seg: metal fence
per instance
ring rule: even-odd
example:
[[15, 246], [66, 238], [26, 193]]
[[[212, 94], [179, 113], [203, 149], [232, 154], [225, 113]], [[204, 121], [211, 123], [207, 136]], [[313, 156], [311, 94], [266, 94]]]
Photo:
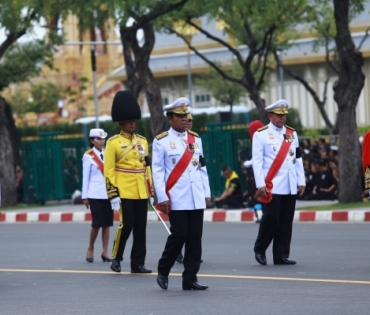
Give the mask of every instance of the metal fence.
[[83, 134], [71, 135], [64, 135], [63, 132], [48, 132], [46, 133], [41, 133], [36, 137], [22, 138], [21, 151], [21, 156], [23, 173], [24, 197], [25, 201], [29, 203], [37, 202], [42, 203], [49, 200], [56, 200], [71, 199], [72, 194], [76, 189], [81, 190], [82, 184], [82, 166], [81, 159], [86, 149], [86, 141]]
[[[24, 200], [29, 203], [44, 203], [50, 200], [61, 200], [70, 199], [75, 190], [82, 190], [82, 157], [87, 148], [88, 143], [84, 134], [65, 135], [61, 131], [40, 133], [39, 136], [22, 138], [21, 155], [23, 174]], [[245, 178], [241, 168], [241, 163], [251, 157], [251, 145], [246, 124], [216, 123], [210, 123], [206, 127], [202, 136], [203, 148], [210, 180], [212, 196], [218, 196], [223, 192], [225, 180], [221, 173], [221, 168], [228, 165], [239, 174], [244, 189], [245, 187]]]
[[242, 163], [243, 162], [251, 158], [251, 143], [248, 131], [248, 124], [233, 124], [228, 122], [226, 123], [208, 123], [202, 136], [203, 149], [210, 181], [210, 185], [212, 196], [219, 196], [224, 190], [225, 179], [222, 175], [221, 170], [223, 166], [228, 166], [234, 170], [239, 176], [242, 184], [242, 188], [246, 190], [246, 177], [241, 167]]

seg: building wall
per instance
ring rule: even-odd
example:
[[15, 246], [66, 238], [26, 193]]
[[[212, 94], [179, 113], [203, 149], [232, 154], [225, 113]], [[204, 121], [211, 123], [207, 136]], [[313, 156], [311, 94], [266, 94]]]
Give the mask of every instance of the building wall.
[[[326, 126], [317, 107], [312, 97], [302, 84], [285, 74], [284, 77], [284, 98], [288, 100], [292, 108], [298, 109], [302, 123], [304, 128], [322, 128]], [[171, 103], [177, 98], [182, 96], [189, 97], [187, 82], [187, 75], [156, 79], [161, 89], [163, 104], [167, 104]], [[327, 69], [325, 63], [309, 64], [292, 67], [295, 72], [301, 73], [304, 77], [317, 92], [320, 98], [323, 99]], [[369, 80], [365, 80], [365, 84], [358, 103], [357, 110], [357, 122], [358, 126], [370, 126], [369, 92], [370, 86]], [[211, 93], [194, 83], [195, 75], [193, 78], [192, 107], [197, 108], [223, 105], [212, 97]], [[282, 98], [281, 85], [278, 71], [273, 71], [268, 77], [269, 82], [265, 90], [261, 93], [262, 97], [266, 100], [266, 104], [270, 104], [281, 98]], [[327, 100], [325, 105], [329, 118], [334, 125], [337, 113], [337, 106], [334, 97], [333, 86], [336, 80], [336, 76], [332, 74], [329, 81], [326, 94]], [[240, 105], [244, 105], [250, 110], [256, 107], [247, 94], [240, 101]], [[143, 114], [150, 112], [145, 99], [145, 94], [141, 95]], [[365, 73], [366, 77], [370, 76], [370, 59], [366, 59], [365, 64], [363, 69]], [[209, 101], [197, 102], [197, 96], [210, 95]]]

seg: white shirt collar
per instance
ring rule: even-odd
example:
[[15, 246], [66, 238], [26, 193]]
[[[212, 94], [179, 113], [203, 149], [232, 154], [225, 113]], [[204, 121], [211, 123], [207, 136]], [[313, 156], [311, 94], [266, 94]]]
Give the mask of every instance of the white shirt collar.
[[103, 154], [104, 157], [104, 149], [101, 151], [98, 150], [94, 147], [92, 148], [95, 154], [100, 158], [101, 158], [101, 154]]
[[275, 131], [278, 132], [283, 132], [285, 127], [286, 126], [284, 126], [280, 128], [279, 128], [276, 126], [271, 122], [269, 124], [269, 128], [270, 128]]
[[169, 130], [170, 135], [171, 135], [181, 138], [187, 137], [187, 133], [185, 129], [185, 131], [181, 133], [175, 130], [171, 127]]

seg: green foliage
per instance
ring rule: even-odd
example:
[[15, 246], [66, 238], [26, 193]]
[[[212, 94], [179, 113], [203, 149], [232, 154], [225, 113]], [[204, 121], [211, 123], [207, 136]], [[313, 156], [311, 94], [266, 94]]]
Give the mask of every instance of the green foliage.
[[[220, 75], [214, 68], [210, 67], [207, 73], [201, 76], [195, 80], [196, 84], [204, 87], [211, 92], [213, 97], [219, 101], [220, 101], [222, 105], [233, 105], [239, 103], [240, 98], [245, 95], [246, 91], [244, 87], [233, 82], [223, 79]], [[243, 71], [238, 63], [233, 63], [232, 69], [228, 70], [224, 70], [227, 74], [241, 78], [243, 75]], [[221, 64], [217, 65], [222, 68]]]
[[[21, 137], [37, 136], [41, 132], [63, 131], [66, 134], [88, 134], [88, 132], [91, 128], [95, 128], [95, 122], [92, 122], [86, 125], [78, 124], [59, 124], [35, 126], [26, 126], [18, 128], [20, 136]], [[211, 122], [219, 122], [219, 118], [218, 114], [214, 114], [210, 115], [203, 113], [198, 115], [194, 115], [193, 130], [201, 135], [204, 131], [204, 127]], [[149, 143], [152, 143], [153, 139], [152, 132], [151, 134], [150, 118], [144, 118], [137, 122], [137, 133], [146, 137]], [[108, 138], [120, 132], [120, 126], [115, 122], [110, 121], [100, 122], [100, 128], [104, 129], [108, 134]], [[233, 121], [236, 123], [245, 122], [245, 115], [237, 114], [233, 113]], [[168, 123], [165, 128], [166, 129], [170, 128], [169, 127]]]
[[50, 111], [54, 111], [57, 109], [57, 105], [58, 99], [63, 97], [64, 92], [63, 88], [51, 82], [46, 82], [48, 83], [44, 83], [32, 85], [30, 90], [30, 94], [32, 98], [28, 105], [29, 111], [36, 112], [34, 113], [39, 114]]
[[38, 76], [41, 71], [41, 65], [45, 65], [52, 68], [53, 55], [56, 50], [56, 45], [61, 43], [61, 38], [54, 32], [49, 32], [48, 38], [44, 40], [35, 40], [29, 43], [19, 45], [16, 41], [27, 33], [32, 33], [35, 24], [40, 24], [43, 17], [48, 20], [49, 15], [51, 11], [46, 10], [46, 3], [58, 2], [51, 0], [47, 1], [39, 0], [34, 0], [30, 1], [24, 0], [2, 0], [0, 3], [0, 27], [4, 32], [6, 39], [0, 45], [0, 92], [6, 87], [13, 83], [23, 82], [32, 77]]
[[32, 85], [30, 89], [26, 91], [17, 90], [16, 95], [12, 97], [9, 101], [13, 111], [15, 113], [22, 119], [24, 114], [30, 112], [35, 112], [38, 116], [42, 113], [57, 110], [57, 105], [58, 99], [63, 97], [64, 92], [63, 88], [54, 84], [50, 82], [46, 82], [48, 83], [43, 83]]
[[82, 115], [84, 115], [86, 111], [86, 104], [87, 100], [91, 100], [93, 98], [89, 97], [87, 99], [84, 95], [84, 91], [87, 90], [87, 86], [89, 82], [88, 78], [82, 76], [78, 78], [78, 84], [77, 91], [75, 90], [70, 89], [66, 92], [70, 98], [69, 99], [69, 103], [73, 103], [76, 104], [77, 109], [81, 112]]
[[52, 68], [53, 53], [56, 51], [54, 47], [42, 40], [35, 40], [33, 42], [21, 45], [16, 43], [11, 46], [10, 47], [5, 54], [0, 65], [0, 91], [6, 87], [13, 83], [17, 83], [26, 81], [32, 77], [38, 76], [41, 71], [41, 65], [44, 64], [51, 68]]
[[314, 137], [326, 135], [329, 135], [329, 132], [327, 128], [317, 128], [313, 129], [304, 129], [303, 134], [303, 136], [310, 137]]

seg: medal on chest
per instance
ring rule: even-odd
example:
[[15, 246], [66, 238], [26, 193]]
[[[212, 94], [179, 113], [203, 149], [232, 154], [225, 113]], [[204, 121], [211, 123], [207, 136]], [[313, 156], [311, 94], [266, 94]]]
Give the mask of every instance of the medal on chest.
[[294, 140], [294, 139], [292, 134], [285, 134], [283, 135], [284, 137], [285, 142], [290, 142], [291, 144]]
[[195, 151], [195, 147], [194, 143], [190, 143], [189, 142], [188, 147], [189, 152], [194, 153]]
[[139, 142], [138, 141], [137, 148], [139, 152], [140, 157], [140, 161], [143, 162], [145, 158], [146, 152], [146, 151], [143, 145]]
[[176, 149], [176, 143], [174, 141], [170, 141], [170, 149]]
[[192, 163], [195, 167], [196, 166], [198, 165], [198, 160], [196, 158], [192, 158]]

